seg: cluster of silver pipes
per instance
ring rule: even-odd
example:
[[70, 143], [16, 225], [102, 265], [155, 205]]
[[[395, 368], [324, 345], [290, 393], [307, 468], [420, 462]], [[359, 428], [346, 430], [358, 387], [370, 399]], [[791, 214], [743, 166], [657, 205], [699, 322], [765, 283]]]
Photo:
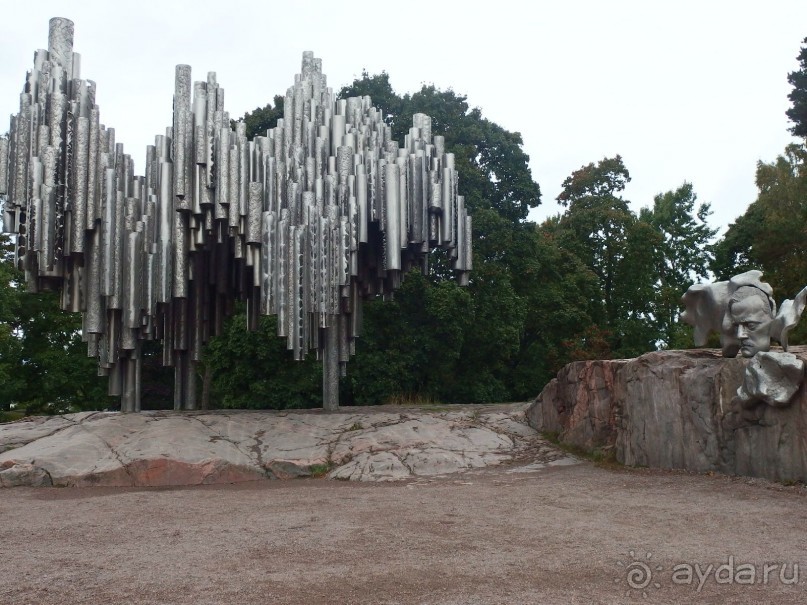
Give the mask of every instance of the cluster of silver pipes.
[[173, 124], [147, 148], [145, 176], [135, 176], [133, 160], [115, 140], [115, 130], [100, 123], [95, 82], [80, 79], [80, 57], [73, 50], [74, 25], [69, 19], [51, 19], [47, 51], [38, 50], [20, 98], [20, 112], [12, 118], [8, 138], [0, 138], [0, 194], [4, 199], [3, 230], [17, 234], [16, 261], [31, 292], [58, 290], [63, 310], [82, 313], [82, 332], [90, 356], [99, 358], [99, 375], [109, 375], [109, 395], [120, 396], [122, 411], [139, 411], [142, 341], [163, 340], [163, 364], [175, 368], [174, 408], [196, 408], [196, 369], [205, 343], [220, 332], [237, 299], [246, 301], [248, 329], [257, 329], [259, 315], [277, 314], [278, 332], [298, 360], [314, 349], [323, 361], [323, 400], [326, 410], [338, 407], [338, 382], [360, 333], [362, 300], [393, 292], [411, 266], [425, 265], [432, 248], [447, 248], [460, 282], [466, 284], [471, 266], [471, 223], [458, 190], [453, 154], [445, 153], [443, 137], [431, 135], [431, 118], [417, 113], [403, 146], [391, 139], [391, 131], [368, 97], [336, 99], [312, 53], [304, 53], [301, 72], [285, 96], [284, 117], [264, 135], [248, 142], [243, 121], [232, 127], [215, 74], [193, 83], [189, 65], [176, 66]]

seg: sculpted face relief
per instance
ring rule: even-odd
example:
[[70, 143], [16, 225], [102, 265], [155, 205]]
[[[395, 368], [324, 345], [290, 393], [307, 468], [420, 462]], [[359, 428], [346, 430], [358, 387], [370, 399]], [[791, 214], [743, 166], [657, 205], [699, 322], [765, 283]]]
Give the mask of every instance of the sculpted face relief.
[[[733, 402], [741, 406], [742, 418], [755, 422], [759, 420], [758, 406], [762, 403], [776, 407], [788, 405], [804, 379], [804, 362], [788, 351], [788, 332], [797, 325], [807, 303], [807, 287], [803, 288], [794, 298], [785, 300], [777, 307], [770, 284], [761, 281], [762, 273], [756, 269], [733, 276], [730, 280], [708, 284], [693, 284], [681, 299], [686, 308], [680, 319], [694, 327], [693, 336], [697, 347], [705, 345], [711, 332], [718, 332], [723, 356], [733, 358], [738, 354], [747, 359], [743, 383], [738, 389]], [[772, 342], [779, 342], [783, 352], [771, 351]]]
[[753, 287], [741, 287], [729, 302], [728, 310], [734, 335], [740, 343], [740, 353], [743, 357], [750, 358], [762, 351], [769, 351], [771, 344], [770, 330], [773, 317], [768, 299], [764, 293]]
[[770, 351], [772, 341], [779, 343], [786, 352], [788, 347], [788, 334], [798, 323], [807, 303], [807, 286], [792, 299], [785, 300], [777, 307], [771, 286], [761, 280], [762, 274], [759, 270], [751, 270], [734, 276], [729, 280], [707, 284], [693, 284], [681, 298], [685, 308], [680, 317], [681, 321], [694, 326], [693, 335], [696, 347], [706, 345], [710, 333], [715, 332], [719, 334], [723, 356], [732, 358], [739, 354], [747, 358], [754, 357], [757, 353]]

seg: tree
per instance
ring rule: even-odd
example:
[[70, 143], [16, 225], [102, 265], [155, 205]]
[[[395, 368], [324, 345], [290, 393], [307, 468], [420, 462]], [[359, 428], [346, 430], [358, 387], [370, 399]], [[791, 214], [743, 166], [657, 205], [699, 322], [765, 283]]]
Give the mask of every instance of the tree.
[[240, 307], [239, 312], [227, 319], [223, 333], [209, 342], [205, 350], [203, 362], [206, 370], [210, 369], [212, 385], [211, 407], [252, 409], [261, 408], [277, 409], [322, 407], [321, 385], [322, 381], [321, 367], [310, 354], [305, 361], [295, 362], [283, 339], [277, 336], [276, 316], [261, 316], [258, 331], [250, 332], [245, 329], [246, 319], [244, 309]]
[[679, 346], [687, 342], [687, 331], [678, 322], [680, 297], [694, 279], [706, 277], [710, 255], [707, 245], [716, 232], [705, 223], [710, 211], [708, 204], [695, 205], [697, 199], [691, 184], [686, 183], [676, 190], [655, 196], [653, 208], [644, 208], [636, 215], [621, 195], [631, 176], [618, 155], [581, 167], [565, 180], [558, 201], [567, 209], [563, 215], [541, 227], [555, 234], [565, 248], [574, 252], [585, 266], [596, 276], [598, 288], [589, 310], [593, 325], [582, 325], [567, 341], [572, 357], [587, 358], [586, 347], [597, 349], [597, 355], [631, 357], [661, 346]]
[[756, 177], [758, 197], [736, 221], [730, 225], [724, 237], [714, 248], [715, 258], [712, 269], [720, 279], [727, 279], [738, 272], [752, 268], [761, 269], [776, 293], [791, 297], [804, 287], [807, 274], [807, 252], [803, 244], [807, 232], [807, 147], [793, 144], [787, 147], [784, 154], [780, 156], [772, 163], [758, 163]]
[[799, 61], [800, 69], [788, 74], [788, 82], [793, 86], [793, 90], [789, 93], [788, 97], [793, 106], [786, 111], [787, 116], [795, 124], [791, 127], [790, 131], [794, 136], [807, 137], [807, 37], [802, 42], [801, 50], [797, 58]]
[[543, 387], [566, 363], [584, 358], [575, 354], [568, 340], [581, 332], [581, 327], [592, 325], [591, 303], [599, 297], [597, 278], [573, 252], [562, 245], [557, 232], [557, 219], [551, 219], [540, 226], [533, 227], [513, 240], [510, 259], [515, 281], [515, 288], [524, 301], [525, 314], [519, 349], [509, 379], [513, 397], [519, 400], [533, 398]]
[[265, 136], [267, 130], [276, 126], [278, 119], [283, 118], [284, 114], [284, 97], [277, 95], [274, 98], [274, 108], [270, 102], [265, 106], [261, 108], [257, 108], [252, 112], [247, 112], [242, 119], [246, 126], [246, 135], [250, 140], [257, 136]]
[[520, 133], [510, 132], [484, 118], [479, 108], [469, 108], [466, 97], [450, 90], [441, 91], [432, 86], [425, 86], [411, 97], [403, 96], [403, 107], [395, 128], [408, 128], [411, 123], [411, 115], [418, 112], [432, 116], [432, 133], [445, 135], [446, 149], [454, 153], [459, 177], [468, 210], [472, 213], [481, 208], [490, 208], [513, 223], [524, 222], [530, 209], [540, 204], [540, 187], [532, 178], [528, 163], [530, 158], [522, 149], [523, 142]]
[[472, 319], [469, 312], [470, 300], [469, 292], [452, 281], [433, 282], [417, 271], [410, 273], [392, 301], [373, 300], [366, 304], [364, 314], [364, 332], [357, 342], [357, 356], [349, 365], [344, 399], [358, 405], [372, 405], [400, 399], [433, 399], [449, 401], [453, 398], [457, 376], [455, 372]]
[[623, 262], [627, 256], [628, 235], [635, 218], [626, 201], [619, 195], [630, 180], [630, 174], [618, 154], [613, 158], [605, 158], [596, 164], [590, 163], [573, 172], [562, 184], [563, 189], [557, 199], [560, 204], [567, 209], [561, 219], [560, 225], [564, 230], [563, 244], [568, 246], [598, 278], [601, 292], [601, 307], [593, 310], [593, 318], [605, 327], [614, 328], [619, 314], [620, 288], [624, 287], [621, 271]]
[[25, 291], [23, 275], [14, 267], [11, 236], [1, 235], [2, 257], [0, 261], [0, 410], [9, 410], [13, 406], [31, 413], [56, 413], [102, 408], [115, 402], [106, 396], [106, 381], [98, 378], [96, 360], [87, 357], [87, 345], [80, 340], [81, 318], [77, 315], [59, 310], [57, 293], [53, 292], [30, 294]]
[[691, 183], [685, 183], [677, 189], [655, 196], [653, 209], [644, 208], [640, 213], [640, 219], [652, 227], [660, 237], [656, 271], [657, 277], [654, 308], [652, 313], [656, 320], [662, 344], [667, 347], [677, 347], [688, 344], [689, 330], [678, 322], [681, 296], [693, 282], [708, 278], [708, 267], [712, 259], [708, 246], [717, 231], [706, 223], [711, 212], [709, 203], [696, 206], [697, 197]]

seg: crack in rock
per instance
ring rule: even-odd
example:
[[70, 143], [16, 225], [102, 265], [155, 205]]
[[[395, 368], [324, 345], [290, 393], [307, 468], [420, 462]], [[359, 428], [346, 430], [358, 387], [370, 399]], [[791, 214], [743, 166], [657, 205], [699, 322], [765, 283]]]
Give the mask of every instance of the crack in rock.
[[212, 423], [208, 425], [202, 421], [203, 420], [196, 416], [190, 416], [189, 418], [196, 421], [212, 434], [212, 438], [217, 438], [231, 444], [248, 459], [251, 459], [250, 453], [242, 448], [240, 443], [214, 429]]
[[91, 431], [81, 423], [78, 423], [74, 426], [77, 426], [89, 434], [103, 443], [109, 450], [114, 457], [120, 464], [122, 468], [131, 481], [131, 486], [136, 486], [137, 484], [135, 476], [131, 472], [127, 463], [124, 462], [120, 455], [108, 441], [99, 435]]

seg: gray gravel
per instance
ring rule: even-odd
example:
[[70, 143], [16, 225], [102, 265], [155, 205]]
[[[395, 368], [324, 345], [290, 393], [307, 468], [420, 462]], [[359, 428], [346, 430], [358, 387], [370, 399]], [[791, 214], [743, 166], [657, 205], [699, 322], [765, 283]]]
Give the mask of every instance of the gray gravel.
[[[801, 603], [807, 600], [807, 500], [804, 489], [745, 479], [643, 470], [607, 469], [586, 464], [538, 467], [523, 473], [505, 466], [436, 479], [389, 484], [361, 484], [311, 479], [175, 489], [155, 488], [14, 488], [0, 492], [0, 601], [3, 605], [94, 604], [132, 604], [409, 603], [450, 604], [599, 603]], [[748, 563], [758, 567], [757, 585], [717, 584], [713, 572], [699, 593], [696, 586], [672, 583], [673, 564], [725, 564], [731, 555], [735, 566]], [[782, 585], [777, 572], [762, 583], [762, 564], [800, 564], [800, 585]], [[643, 590], [629, 588], [627, 573], [635, 558], [652, 566], [653, 580]]]

